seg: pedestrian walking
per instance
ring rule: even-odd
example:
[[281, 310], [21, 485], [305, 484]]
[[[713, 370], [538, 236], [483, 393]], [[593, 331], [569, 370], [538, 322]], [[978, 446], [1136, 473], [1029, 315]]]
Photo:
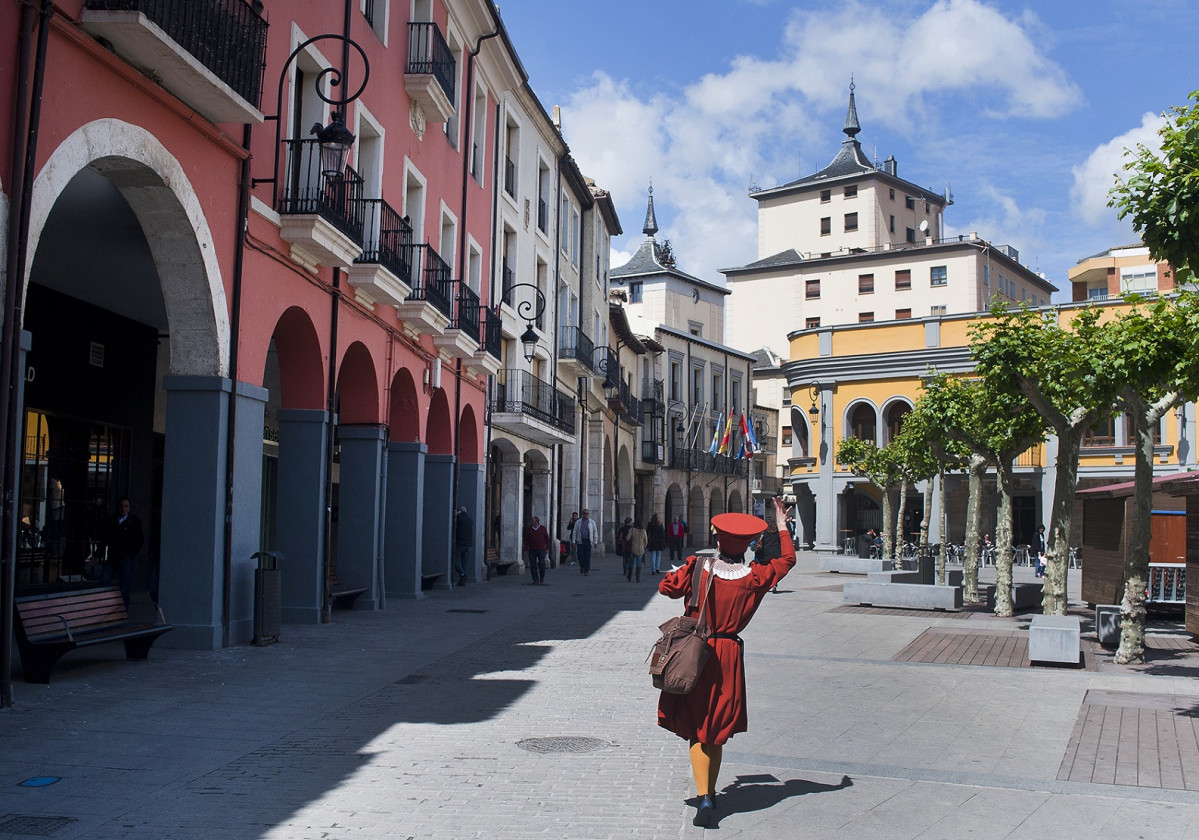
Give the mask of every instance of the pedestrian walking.
[[460, 586], [465, 586], [468, 579], [468, 573], [473, 564], [472, 559], [474, 544], [474, 523], [465, 506], [459, 506], [454, 520], [454, 538], [453, 565], [456, 578], [455, 585]]
[[626, 547], [630, 557], [626, 578], [632, 583], [634, 574], [636, 582], [640, 582], [642, 565], [644, 561], [648, 539], [646, 530], [641, 527], [639, 521], [633, 521], [626, 535]]
[[577, 564], [577, 542], [575, 532], [576, 528], [576, 524], [579, 520], [579, 516], [577, 512], [573, 512], [569, 521], [563, 530], [562, 540], [566, 548], [566, 555], [564, 558], [564, 564], [567, 563], [572, 566]]
[[1039, 578], [1045, 576], [1045, 567], [1047, 560], [1047, 548], [1045, 534], [1045, 525], [1039, 525], [1031, 547], [1035, 564], [1035, 576]]
[[[129, 498], [123, 497], [118, 500], [116, 513], [105, 519], [102, 528], [102, 542], [106, 551], [107, 562], [103, 565], [100, 578], [101, 585], [111, 585], [115, 580], [119, 586], [126, 609], [129, 608], [137, 556], [144, 545], [144, 534], [140, 518], [132, 512]], [[157, 590], [152, 595], [152, 599], [157, 604]]]
[[579, 520], [575, 524], [576, 547], [580, 572], [583, 576], [588, 576], [590, 571], [592, 547], [599, 542], [598, 531], [595, 523], [590, 517], [589, 510], [584, 509]]
[[686, 613], [698, 618], [699, 608], [692, 610], [689, 603], [695, 563], [703, 562], [699, 586], [712, 577], [706, 617], [713, 632], [708, 642], [712, 651], [695, 686], [688, 695], [661, 693], [658, 710], [658, 724], [688, 741], [698, 799], [694, 825], [710, 826], [714, 819], [716, 786], [724, 744], [734, 735], [747, 729], [746, 687], [741, 632], [748, 625], [767, 591], [791, 570], [796, 560], [790, 534], [786, 532], [785, 511], [780, 499], [774, 499], [775, 521], [780, 536], [781, 556], [765, 564], [744, 564], [743, 559], [750, 541], [768, 527], [764, 520], [746, 514], [728, 513], [715, 516], [712, 521], [717, 530], [719, 555], [716, 559], [689, 557], [683, 567], [662, 576], [658, 591], [671, 598], [684, 599]]
[[684, 539], [687, 532], [685, 524], [678, 515], [672, 517], [668, 530], [669, 562], [673, 565], [681, 564], [684, 559]]
[[524, 533], [524, 546], [528, 553], [530, 571], [534, 585], [540, 585], [544, 583], [547, 556], [550, 545], [550, 538], [548, 530], [541, 524], [538, 516], [534, 515]]
[[660, 571], [662, 552], [666, 546], [666, 531], [660, 519], [659, 515], [654, 513], [646, 527], [647, 539], [646, 553], [651, 574], [658, 575]]

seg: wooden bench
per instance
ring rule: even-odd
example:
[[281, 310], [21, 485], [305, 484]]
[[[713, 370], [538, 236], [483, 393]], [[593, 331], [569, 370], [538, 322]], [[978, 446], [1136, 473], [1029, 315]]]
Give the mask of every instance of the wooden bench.
[[328, 585], [331, 604], [334, 609], [352, 609], [355, 601], [359, 596], [367, 591], [367, 587], [356, 587], [342, 584], [335, 569], [330, 568]]
[[489, 548], [486, 552], [485, 558], [489, 576], [493, 572], [499, 575], [506, 575], [509, 569], [514, 563], [513, 561], [501, 562], [499, 558], [499, 553], [497, 548]]
[[151, 625], [130, 623], [119, 586], [77, 590], [16, 598], [15, 631], [26, 682], [48, 684], [52, 668], [60, 657], [75, 649], [110, 642], [124, 642], [127, 660], [145, 660], [152, 645], [159, 636], [173, 629], [158, 610], [158, 623]]

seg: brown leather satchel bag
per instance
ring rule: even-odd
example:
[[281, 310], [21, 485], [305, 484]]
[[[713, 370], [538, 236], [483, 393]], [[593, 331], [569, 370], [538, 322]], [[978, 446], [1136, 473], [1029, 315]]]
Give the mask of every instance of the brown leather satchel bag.
[[660, 625], [661, 636], [651, 649], [649, 671], [652, 677], [654, 687], [671, 694], [687, 694], [692, 691], [710, 655], [710, 650], [707, 641], [712, 633], [705, 616], [712, 575], [710, 571], [701, 596], [699, 582], [702, 575], [702, 558], [696, 558], [692, 583], [691, 606], [693, 610], [698, 600], [701, 608], [698, 617], [679, 616], [674, 617]]

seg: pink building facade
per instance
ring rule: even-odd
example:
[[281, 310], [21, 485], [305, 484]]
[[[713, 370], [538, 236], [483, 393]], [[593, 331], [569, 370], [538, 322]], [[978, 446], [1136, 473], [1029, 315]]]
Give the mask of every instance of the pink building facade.
[[[248, 642], [255, 634], [255, 574], [260, 550], [278, 553], [283, 622], [325, 621], [340, 592], [357, 591], [356, 608], [376, 609], [456, 582], [450, 563], [455, 508], [464, 505], [475, 523], [468, 581], [483, 575], [487, 388], [514, 336], [501, 317], [494, 220], [497, 178], [496, 102], [527, 82], [491, 0], [348, 0], [344, 3], [223, 0], [62, 0], [0, 17], [0, 37], [17, 58], [0, 71], [0, 109], [21, 116], [2, 134], [7, 351], [18, 358], [18, 499], [17, 594], [76, 581], [117, 498], [129, 496], [147, 534], [144, 571], [161, 571], [158, 602], [175, 628], [163, 643], [204, 649]], [[354, 136], [343, 160], [328, 157], [339, 124]]]

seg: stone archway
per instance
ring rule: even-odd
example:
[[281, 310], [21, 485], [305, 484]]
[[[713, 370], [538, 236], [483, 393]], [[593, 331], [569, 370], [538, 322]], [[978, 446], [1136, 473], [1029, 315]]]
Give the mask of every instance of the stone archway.
[[[261, 500], [261, 445], [266, 391], [256, 386], [229, 383], [229, 313], [216, 245], [196, 193], [181, 163], [148, 131], [120, 120], [104, 119], [79, 127], [52, 152], [32, 183], [26, 275], [19, 280], [25, 304], [23, 326], [36, 334], [33, 343], [51, 355], [83, 340], [83, 363], [92, 365], [91, 394], [79, 376], [48, 376], [56, 362], [42, 356], [49, 391], [33, 390], [31, 406], [84, 425], [84, 439], [95, 439], [94, 430], [125, 429], [118, 458], [105, 461], [118, 466], [98, 494], [94, 480], [85, 481], [94, 508], [113, 506], [118, 496], [131, 495], [147, 530], [147, 585], [176, 627], [166, 645], [205, 649], [249, 641], [253, 631], [253, 553], [260, 548], [260, 516], [235, 516], [226, 542], [226, 499], [231, 492], [240, 510], [252, 510]], [[230, 400], [236, 400], [238, 422], [234, 437], [227, 427]], [[87, 326], [72, 327], [70, 311]], [[236, 463], [227, 462], [228, 452], [238, 452]], [[232, 468], [233, 486], [227, 487], [228, 468]], [[60, 357], [69, 369], [71, 354]]]

